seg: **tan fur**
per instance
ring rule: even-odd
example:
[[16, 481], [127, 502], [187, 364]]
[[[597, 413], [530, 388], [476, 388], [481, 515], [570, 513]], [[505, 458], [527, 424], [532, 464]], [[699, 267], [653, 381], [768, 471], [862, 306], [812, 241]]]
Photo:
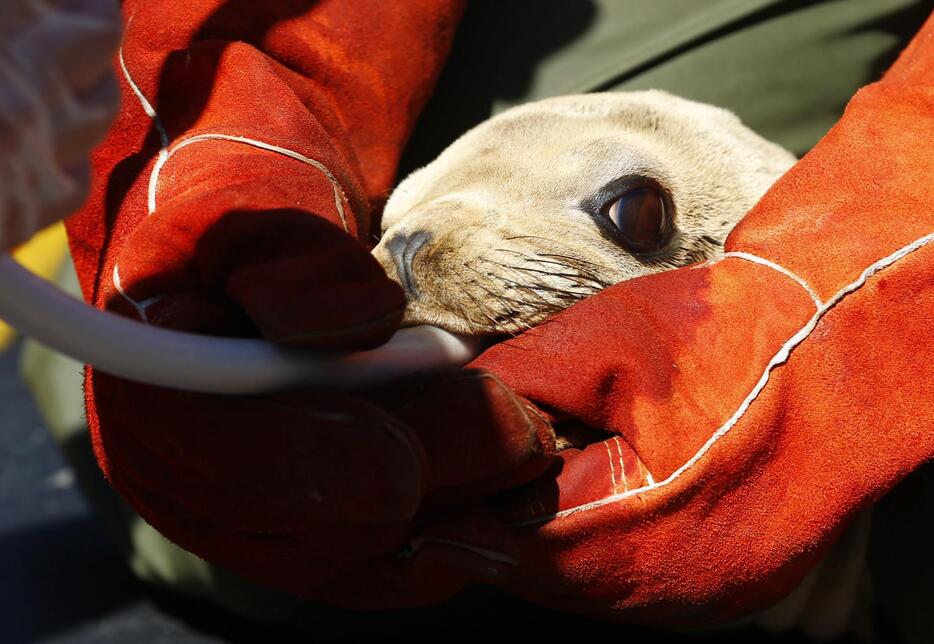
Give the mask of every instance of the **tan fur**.
[[[448, 147], [435, 161], [411, 175], [398, 186], [385, 207], [382, 241], [373, 252], [393, 279], [400, 279], [386, 246], [394, 236], [425, 230], [432, 238], [415, 256], [412, 268], [419, 295], [411, 297], [405, 320], [410, 324], [423, 323], [474, 335], [516, 333], [604, 287], [620, 281], [706, 259], [719, 252], [726, 235], [752, 205], [795, 160], [791, 154], [751, 132], [729, 111], [682, 99], [657, 90], [558, 97], [511, 109], [473, 128]], [[631, 174], [654, 178], [670, 195], [674, 206], [676, 233], [669, 247], [653, 257], [634, 257], [603, 231], [581, 204], [609, 182]]]

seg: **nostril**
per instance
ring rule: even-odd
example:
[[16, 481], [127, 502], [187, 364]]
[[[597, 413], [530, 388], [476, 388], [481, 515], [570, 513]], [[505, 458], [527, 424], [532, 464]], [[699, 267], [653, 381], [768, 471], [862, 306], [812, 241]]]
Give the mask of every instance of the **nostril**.
[[414, 275], [412, 265], [416, 254], [431, 237], [427, 231], [417, 231], [413, 233], [402, 233], [395, 236], [387, 242], [386, 247], [394, 261], [402, 285], [408, 295], [413, 299], [417, 299], [419, 294], [415, 284]]

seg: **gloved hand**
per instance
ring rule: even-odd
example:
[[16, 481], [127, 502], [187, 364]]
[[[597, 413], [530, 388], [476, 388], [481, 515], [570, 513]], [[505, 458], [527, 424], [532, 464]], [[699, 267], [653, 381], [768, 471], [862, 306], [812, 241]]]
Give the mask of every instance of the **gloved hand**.
[[517, 393], [551, 413], [558, 433], [572, 434], [583, 425], [610, 433], [582, 448], [562, 451], [554, 468], [540, 480], [477, 506], [435, 517], [414, 543], [408, 573], [410, 582], [451, 573], [434, 563], [440, 549], [473, 545], [514, 571], [499, 573], [500, 583], [517, 594], [553, 607], [611, 619], [684, 626], [723, 621], [770, 606], [793, 588], [826, 552], [851, 519], [934, 454], [934, 193], [930, 190], [934, 141], [934, 21], [932, 17], [883, 80], [858, 92], [840, 122], [761, 201], [728, 238], [724, 260], [622, 283], [574, 306], [542, 326], [489, 350], [470, 366], [492, 371]]
[[120, 33], [116, 4], [109, 0], [82, 0], [66, 3], [41, 0], [13, 0], [5, 2], [0, 19], [0, 250], [7, 250], [25, 241], [35, 232], [74, 211], [87, 195], [89, 175], [89, 151], [103, 137], [116, 111], [118, 91], [110, 64]]
[[[463, 3], [451, 0], [406, 3], [320, 1], [309, 8], [286, 2], [182, 0], [170, 3], [125, 2], [122, 9], [129, 19], [121, 55], [124, 103], [120, 118], [95, 156], [96, 184], [88, 206], [67, 223], [85, 297], [100, 306], [162, 326], [214, 334], [259, 334], [284, 344], [354, 350], [378, 346], [396, 330], [405, 303], [400, 288], [388, 279], [366, 249], [370, 214], [387, 194], [402, 147], [445, 57]], [[458, 374], [451, 380], [385, 392], [385, 402], [348, 396], [301, 393], [237, 398], [189, 394], [132, 383], [89, 369], [86, 386], [88, 418], [98, 459], [109, 480], [151, 524], [183, 547], [253, 579], [308, 596], [327, 596], [330, 586], [367, 574], [368, 561], [406, 544], [422, 506], [438, 507], [531, 480], [547, 467], [554, 440], [549, 427], [495, 379]], [[451, 420], [436, 406], [457, 386], [459, 415]]]
[[[612, 617], [686, 623], [721, 619], [768, 604], [798, 581], [849, 517], [931, 454], [930, 361], [912, 359], [927, 327], [916, 320], [930, 311], [929, 249], [918, 241], [931, 225], [918, 176], [929, 130], [931, 94], [920, 87], [931, 60], [916, 44], [895, 73], [855, 101], [842, 125], [779, 186], [729, 243], [767, 258], [733, 256], [712, 267], [679, 271], [616, 287], [478, 360], [556, 418], [619, 432], [619, 437], [564, 454], [555, 474], [486, 505], [452, 511], [450, 504], [527, 480], [548, 461], [549, 425], [535, 409], [497, 384], [471, 398], [456, 383], [405, 408], [367, 408], [358, 400], [283, 397], [263, 401], [262, 416], [251, 416], [256, 399], [214, 400], [115, 384], [99, 373], [89, 378], [89, 417], [104, 470], [150, 521], [179, 543], [261, 581], [340, 603], [372, 606], [432, 601], [483, 575], [529, 597], [559, 607]], [[100, 302], [178, 321], [149, 298], [190, 291], [204, 275], [230, 285], [244, 268], [202, 258], [239, 257], [204, 232], [187, 235], [165, 288], [152, 288], [141, 240], [125, 259], [119, 250], [147, 213], [199, 194], [189, 178], [219, 176], [227, 186], [267, 161], [287, 149], [313, 160], [358, 159], [363, 193], [378, 198], [394, 163], [393, 148], [365, 147], [382, 125], [344, 113], [383, 115], [372, 103], [381, 93], [348, 90], [364, 74], [323, 66], [328, 86], [347, 93], [329, 101], [294, 71], [298, 55], [275, 49], [297, 40], [288, 30], [266, 34], [246, 4], [223, 16], [251, 34], [231, 39], [257, 43], [289, 63], [249, 64], [255, 49], [241, 45], [187, 47], [194, 34], [216, 37], [223, 20], [198, 18], [199, 29], [179, 29], [181, 45], [140, 38], [136, 92], [160, 98], [155, 110], [164, 122], [184, 123], [185, 151], [168, 149], [153, 183], [163, 131], [141, 127], [132, 113], [97, 158], [111, 184], [71, 227], [86, 294]], [[302, 148], [317, 130], [308, 124], [298, 140], [272, 139], [273, 150], [239, 140], [296, 131], [288, 98], [313, 112], [339, 153]], [[470, 464], [463, 449], [484, 463], [490, 436], [494, 466], [478, 480], [441, 480], [450, 466]], [[361, 38], [369, 51], [386, 53], [380, 78], [405, 79], [411, 55]], [[215, 149], [185, 160], [204, 144], [252, 147], [231, 178], [212, 160], [238, 154]], [[382, 556], [411, 538], [411, 490], [433, 511], [419, 518], [421, 535], [399, 556]], [[261, 212], [300, 209], [299, 197], [274, 181], [265, 197], [285, 194], [287, 199], [260, 201]], [[349, 418], [358, 429], [366, 417], [397, 432], [316, 434]], [[255, 132], [256, 86], [283, 117]], [[255, 191], [218, 191], [238, 217], [256, 210], [238, 201]], [[891, 254], [888, 274], [860, 283], [860, 270]], [[183, 49], [185, 65], [165, 65], [142, 54]], [[192, 73], [183, 102], [168, 92], [175, 74]], [[353, 184], [337, 162], [329, 169], [354, 204]], [[883, 208], [902, 225], [871, 231]], [[385, 469], [358, 479], [355, 464], [369, 460]], [[844, 283], [854, 285], [837, 307], [823, 307]], [[785, 365], [782, 348], [790, 338], [804, 338]], [[901, 403], [868, 408], [880, 390]], [[202, 122], [235, 139], [204, 138]], [[111, 279], [116, 276], [135, 305], [124, 304]], [[424, 43], [425, 28], [406, 34], [406, 43]], [[420, 105], [391, 95], [383, 107]], [[804, 276], [821, 303], [785, 270]], [[240, 290], [227, 286], [231, 298], [250, 309]], [[426, 454], [412, 479], [412, 453]], [[385, 495], [370, 500], [354, 484]], [[168, 140], [176, 137], [178, 126], [162, 126]], [[408, 391], [385, 399], [418, 400]], [[346, 52], [330, 53], [328, 60], [347, 61]], [[446, 431], [453, 417], [465, 431]], [[335, 135], [347, 121], [361, 126]], [[881, 172], [891, 183], [866, 181]], [[140, 2], [135, 22], [149, 10]], [[453, 414], [446, 405], [466, 400]]]

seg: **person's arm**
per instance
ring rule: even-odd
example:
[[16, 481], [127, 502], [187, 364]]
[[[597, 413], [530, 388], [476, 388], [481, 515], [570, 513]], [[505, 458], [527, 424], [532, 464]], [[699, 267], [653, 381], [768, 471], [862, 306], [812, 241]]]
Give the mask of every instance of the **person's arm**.
[[120, 33], [116, 4], [108, 0], [81, 0], [66, 4], [41, 0], [13, 0], [5, 3], [0, 18], [0, 250], [9, 250], [26, 241], [36, 232], [75, 211], [86, 197], [89, 186], [89, 153], [105, 134], [116, 111], [118, 91], [110, 64]]
[[[429, 387], [421, 408], [352, 400], [352, 424], [369, 419], [399, 432], [332, 431], [348, 419], [345, 400], [295, 397], [246, 413], [256, 399], [216, 400], [204, 407], [192, 396], [137, 389], [135, 395], [93, 374], [89, 389], [89, 417], [100, 461], [114, 483], [149, 520], [182, 545], [263, 582], [344, 605], [367, 607], [429, 603], [481, 577], [555, 607], [614, 618], [688, 624], [726, 619], [768, 605], [798, 582], [854, 513], [934, 453], [931, 437], [931, 361], [916, 358], [929, 339], [931, 205], [924, 162], [931, 146], [931, 23], [884, 81], [860, 93], [839, 126], [768, 195], [729, 241], [730, 257], [712, 266], [690, 268], [618, 285], [568, 310], [548, 324], [487, 353], [473, 365], [496, 374], [480, 392], [469, 377], [439, 391]], [[199, 158], [197, 141], [170, 155], [156, 184], [154, 217], [147, 218], [152, 171], [162, 148], [160, 133], [135, 108], [101, 158], [111, 188], [73, 231], [86, 290], [98, 303], [164, 313], [159, 297], [206, 284], [222, 304], [247, 313], [256, 282], [238, 279], [278, 257], [226, 241], [252, 239], [238, 215], [227, 237], [211, 235], [225, 210], [183, 180], [197, 176], [210, 185], [213, 155], [230, 160], [217, 169], [221, 187], [268, 175], [274, 190], [219, 191], [218, 198], [298, 198], [280, 186], [282, 153], [226, 139]], [[201, 136], [191, 125], [230, 127], [235, 114], [243, 131], [261, 121], [243, 118], [262, 96], [264, 104], [285, 105], [278, 91], [295, 70], [256, 63], [255, 45], [221, 48], [205, 42], [208, 65], [188, 64], [183, 48], [177, 66], [127, 57], [129, 72], [143, 96], [155, 96], [204, 71], [238, 89], [213, 84], [207, 105], [224, 109], [166, 112], [191, 123], [181, 136]], [[535, 477], [554, 445], [548, 418], [569, 417], [615, 435], [579, 450], [565, 450], [550, 475], [486, 504], [453, 510], [452, 506]], [[504, 462], [503, 475], [490, 472], [464, 496], [463, 465]], [[134, 272], [123, 289], [135, 306], [110, 285], [117, 266], [160, 268]], [[314, 225], [339, 219], [338, 209], [319, 194]], [[320, 325], [315, 307], [281, 307], [303, 324]], [[150, 240], [161, 240], [175, 261], [163, 266], [151, 261]], [[435, 494], [439, 506], [424, 504], [417, 524], [406, 523], [419, 499]], [[320, 488], [334, 493], [324, 506], [309, 505]], [[401, 435], [425, 458], [392, 446]], [[342, 271], [335, 271], [334, 295], [343, 293]], [[137, 236], [142, 227], [175, 235]], [[160, 207], [175, 214], [161, 226]], [[368, 532], [367, 513], [382, 527]], [[356, 468], [369, 460], [379, 472]], [[414, 462], [420, 486], [410, 484]], [[186, 199], [205, 207], [184, 209]], [[421, 483], [442, 481], [433, 491]]]
[[857, 92], [839, 123], [768, 192], [730, 236], [723, 260], [622, 283], [572, 307], [539, 328], [494, 347], [470, 366], [494, 372], [518, 394], [556, 414], [610, 433], [608, 438], [561, 452], [552, 471], [533, 484], [495, 498], [483, 511], [440, 518], [425, 530], [412, 569], [484, 525], [475, 541], [512, 568], [506, 587], [541, 604], [604, 618], [675, 625], [721, 622], [768, 607], [791, 591], [824, 555], [855, 516], [934, 456], [934, 192], [930, 190], [934, 141], [934, 17], [930, 19], [882, 80]]
[[[167, 3], [125, 2], [127, 28], [118, 60], [124, 100], [119, 118], [95, 156], [95, 185], [88, 205], [66, 223], [84, 296], [96, 305], [154, 325], [210, 334], [257, 335], [290, 346], [353, 350], [378, 346], [396, 331], [406, 301], [368, 251], [370, 217], [388, 191], [401, 148], [444, 60], [463, 4], [457, 0], [422, 0], [402, 3], [325, 1], [316, 3], [182, 0]], [[261, 397], [210, 396], [140, 385], [89, 368], [86, 383], [87, 416], [97, 458], [109, 481], [149, 523], [180, 546], [253, 580], [308, 596], [330, 597], [334, 585], [369, 576], [370, 561], [404, 546], [425, 503], [438, 507], [532, 479], [549, 465], [554, 439], [547, 422], [527, 412], [524, 402], [491, 377], [454, 377], [462, 410], [449, 420], [433, 401], [452, 385], [441, 379], [428, 386], [397, 390], [385, 404], [357, 396], [299, 391]], [[405, 403], [406, 411], [393, 414], [386, 406]]]

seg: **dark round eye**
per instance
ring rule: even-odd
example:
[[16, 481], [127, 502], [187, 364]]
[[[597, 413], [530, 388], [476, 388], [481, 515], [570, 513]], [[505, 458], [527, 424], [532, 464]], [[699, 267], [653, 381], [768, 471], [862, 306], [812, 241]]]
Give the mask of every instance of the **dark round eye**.
[[617, 229], [619, 237], [626, 248], [635, 253], [650, 253], [662, 249], [669, 241], [673, 229], [672, 219], [667, 200], [660, 191], [650, 186], [644, 186], [629, 190], [611, 202], [606, 214]]

